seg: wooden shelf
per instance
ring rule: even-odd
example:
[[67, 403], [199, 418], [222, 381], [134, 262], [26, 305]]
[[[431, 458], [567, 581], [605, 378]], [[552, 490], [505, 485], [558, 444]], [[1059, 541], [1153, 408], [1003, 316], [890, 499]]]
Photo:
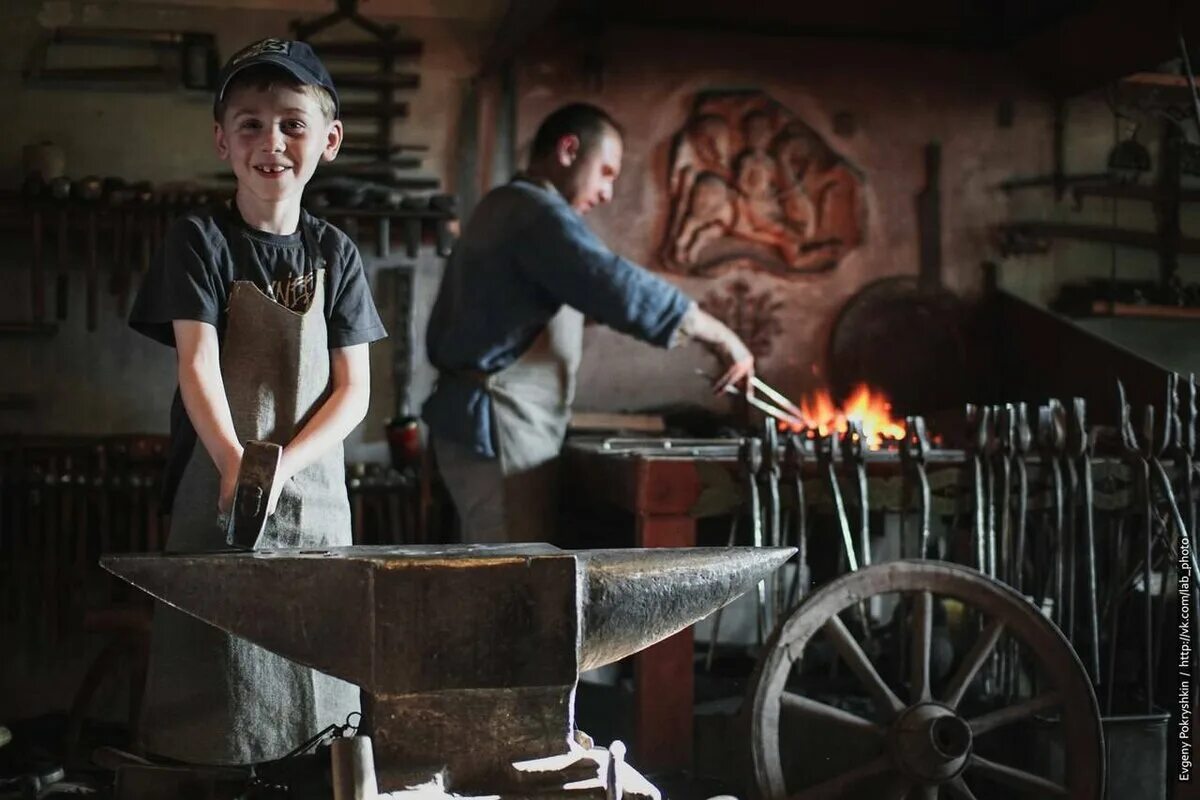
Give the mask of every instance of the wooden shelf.
[[1200, 308], [1128, 303], [1110, 303], [1104, 300], [1094, 300], [1092, 304], [1092, 312], [1098, 316], [1168, 319], [1200, 320]]
[[[1118, 199], [1124, 199], [1154, 201], [1158, 200], [1161, 194], [1157, 187], [1149, 185], [1127, 184], [1101, 184], [1097, 185], [1086, 185], [1075, 187], [1071, 192], [1077, 197], [1091, 196]], [[1179, 202], [1200, 202], [1200, 190], [1194, 189], [1180, 189], [1179, 194]]]
[[1151, 100], [1170, 105], [1190, 105], [1193, 101], [1190, 87], [1187, 78], [1181, 75], [1162, 73], [1146, 73], [1134, 73], [1117, 82], [1116, 93], [1117, 101], [1143, 102]]
[[[1021, 232], [1028, 235], [1050, 238], [1069, 238], [1151, 250], [1160, 250], [1164, 245], [1162, 238], [1153, 232], [1077, 224], [1035, 221], [1008, 223], [1001, 227]], [[1176, 243], [1176, 252], [1183, 255], [1200, 255], [1200, 239], [1182, 237]]]
[[0, 321], [0, 337], [37, 337], [48, 338], [56, 335], [58, 328], [57, 324], [46, 322], [16, 321]]

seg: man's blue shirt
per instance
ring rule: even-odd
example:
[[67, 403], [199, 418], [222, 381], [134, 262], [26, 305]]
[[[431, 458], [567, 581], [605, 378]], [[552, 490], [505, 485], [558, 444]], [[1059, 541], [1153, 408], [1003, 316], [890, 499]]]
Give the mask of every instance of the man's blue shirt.
[[429, 360], [439, 371], [438, 383], [423, 408], [423, 417], [434, 435], [468, 446], [484, 457], [494, 457], [490, 401], [478, 374], [497, 372], [516, 361], [564, 304], [605, 325], [655, 345], [667, 347], [692, 301], [673, 285], [610, 251], [555, 189], [523, 179], [489, 191], [472, 215], [450, 258], [426, 333]]

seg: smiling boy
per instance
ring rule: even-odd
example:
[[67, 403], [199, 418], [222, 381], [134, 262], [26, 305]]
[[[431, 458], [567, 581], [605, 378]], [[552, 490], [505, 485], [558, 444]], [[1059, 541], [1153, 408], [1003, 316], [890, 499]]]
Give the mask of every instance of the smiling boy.
[[[216, 154], [229, 163], [238, 181], [234, 201], [174, 223], [140, 290], [129, 324], [136, 330], [177, 349], [178, 388], [173, 405], [164, 506], [172, 515], [168, 551], [212, 551], [225, 547], [224, 518], [231, 504], [245, 441], [253, 439], [279, 443], [284, 450], [268, 505], [272, 512], [263, 536], [267, 547], [323, 547], [351, 544], [342, 440], [365, 417], [369, 396], [368, 344], [385, 336], [356, 247], [345, 234], [301, 209], [302, 192], [320, 162], [334, 159], [344, 137], [337, 94], [327, 70], [306, 43], [267, 39], [243, 49], [223, 68], [214, 107]], [[146, 751], [193, 763], [248, 764], [279, 758], [330, 724], [359, 709], [355, 686], [300, 666], [162, 605], [156, 608], [143, 716]]]

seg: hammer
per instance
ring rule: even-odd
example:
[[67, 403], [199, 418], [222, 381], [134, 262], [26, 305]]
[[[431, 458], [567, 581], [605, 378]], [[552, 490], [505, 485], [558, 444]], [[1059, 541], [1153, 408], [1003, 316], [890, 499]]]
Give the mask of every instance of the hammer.
[[282, 447], [271, 442], [247, 441], [243, 451], [232, 508], [229, 515], [226, 537], [226, 544], [239, 549], [259, 549], [268, 516], [268, 503], [282, 454]]

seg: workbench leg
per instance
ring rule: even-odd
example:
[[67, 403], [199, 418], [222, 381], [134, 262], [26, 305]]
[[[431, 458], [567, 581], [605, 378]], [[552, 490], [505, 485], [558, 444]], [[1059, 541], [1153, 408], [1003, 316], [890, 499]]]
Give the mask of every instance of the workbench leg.
[[[694, 671], [693, 631], [691, 627], [634, 655], [634, 758], [630, 762], [642, 772], [670, 771], [691, 768], [693, 743]], [[663, 516], [639, 514], [637, 518], [637, 545], [643, 547], [695, 547], [695, 520], [689, 516]]]

